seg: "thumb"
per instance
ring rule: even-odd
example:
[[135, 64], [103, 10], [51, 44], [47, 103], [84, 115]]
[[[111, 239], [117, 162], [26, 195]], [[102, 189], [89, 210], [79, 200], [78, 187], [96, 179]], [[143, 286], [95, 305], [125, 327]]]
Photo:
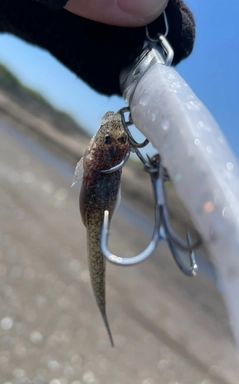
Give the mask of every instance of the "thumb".
[[77, 15], [96, 21], [112, 25], [133, 27], [146, 25], [157, 18], [167, 6], [168, 0], [69, 0], [66, 5], [65, 9]]

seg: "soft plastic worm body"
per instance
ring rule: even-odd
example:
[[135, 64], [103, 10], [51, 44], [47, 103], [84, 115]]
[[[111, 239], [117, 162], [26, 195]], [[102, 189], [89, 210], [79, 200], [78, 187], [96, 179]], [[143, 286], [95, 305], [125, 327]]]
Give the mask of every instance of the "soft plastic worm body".
[[[141, 70], [132, 68], [127, 80], [124, 72], [121, 81], [125, 99], [129, 102], [133, 123], [149, 140], [158, 151], [182, 201], [190, 213], [196, 227], [201, 235], [215, 265], [231, 316], [231, 318], [238, 343], [239, 343], [239, 308], [237, 298], [239, 291], [239, 168], [238, 163], [218, 125], [210, 113], [185, 82], [173, 68], [160, 64], [160, 60], [150, 59], [146, 55], [140, 62]], [[141, 65], [143, 60], [147, 61], [146, 67]]]

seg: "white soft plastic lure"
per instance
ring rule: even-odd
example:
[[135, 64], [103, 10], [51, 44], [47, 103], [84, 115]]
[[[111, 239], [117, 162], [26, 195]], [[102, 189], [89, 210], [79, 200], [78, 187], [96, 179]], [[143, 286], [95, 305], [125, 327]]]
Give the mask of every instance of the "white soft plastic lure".
[[124, 90], [124, 97], [129, 102], [132, 119], [135, 125], [151, 142], [161, 155], [164, 164], [176, 188], [178, 194], [192, 216], [193, 221], [201, 236], [215, 266], [231, 317], [235, 335], [239, 345], [239, 308], [238, 304], [239, 284], [239, 165], [218, 125], [208, 110], [196, 96], [184, 80], [173, 68], [160, 63], [154, 63], [140, 78], [138, 82]]

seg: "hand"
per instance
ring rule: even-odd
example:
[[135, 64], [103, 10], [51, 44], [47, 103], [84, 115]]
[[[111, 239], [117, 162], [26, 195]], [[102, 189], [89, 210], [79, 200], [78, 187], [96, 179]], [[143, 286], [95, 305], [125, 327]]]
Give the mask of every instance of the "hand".
[[69, 0], [64, 8], [73, 13], [86, 18], [103, 23], [112, 25], [134, 27], [146, 25], [157, 18], [164, 10], [167, 6], [168, 0]]

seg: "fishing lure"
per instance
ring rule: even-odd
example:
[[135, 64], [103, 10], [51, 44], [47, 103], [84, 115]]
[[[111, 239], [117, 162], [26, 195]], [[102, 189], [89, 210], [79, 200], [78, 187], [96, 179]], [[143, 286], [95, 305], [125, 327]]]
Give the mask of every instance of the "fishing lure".
[[[72, 186], [82, 177], [82, 182], [80, 196], [80, 209], [82, 220], [86, 228], [87, 234], [87, 249], [91, 283], [95, 298], [107, 330], [112, 347], [114, 344], [106, 312], [105, 285], [105, 258], [102, 253], [101, 248], [101, 235], [105, 210], [109, 211], [109, 219], [110, 221], [119, 201], [119, 195], [122, 169], [117, 169], [117, 166], [125, 160], [130, 151], [130, 146], [127, 135], [123, 127], [120, 113], [109, 112], [104, 115], [100, 129], [91, 140], [84, 156], [77, 165]], [[113, 172], [106, 171], [113, 168]]]
[[164, 16], [166, 30], [165, 34], [159, 33], [155, 36], [151, 37], [147, 26], [146, 31], [147, 40], [142, 50], [134, 60], [122, 72], [120, 76], [120, 83], [123, 96], [130, 106], [132, 123], [142, 132], [158, 151], [179, 196], [190, 214], [194, 224], [198, 231], [215, 267], [229, 312], [234, 329], [234, 334], [239, 346], [239, 316], [237, 292], [239, 292], [239, 264], [238, 260], [239, 244], [239, 164], [220, 128], [208, 110], [193, 92], [185, 81], [171, 66], [173, 58], [173, 50], [166, 38], [169, 27], [165, 11]]

